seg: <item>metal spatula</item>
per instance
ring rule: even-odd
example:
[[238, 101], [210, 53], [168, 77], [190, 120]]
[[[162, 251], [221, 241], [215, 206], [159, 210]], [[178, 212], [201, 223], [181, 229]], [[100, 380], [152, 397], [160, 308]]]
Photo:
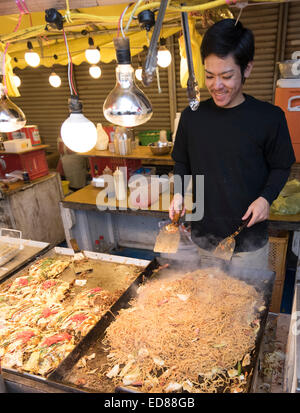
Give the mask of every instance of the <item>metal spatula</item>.
[[167, 253], [173, 253], [177, 252], [180, 240], [179, 222], [181, 211], [175, 212], [172, 223], [164, 226], [160, 231], [156, 239], [154, 248], [154, 252]]
[[235, 246], [236, 243], [235, 238], [247, 225], [252, 217], [252, 213], [238, 228], [233, 234], [227, 237], [218, 244], [213, 254], [218, 258], [224, 259], [225, 260], [229, 260], [231, 259], [234, 252]]

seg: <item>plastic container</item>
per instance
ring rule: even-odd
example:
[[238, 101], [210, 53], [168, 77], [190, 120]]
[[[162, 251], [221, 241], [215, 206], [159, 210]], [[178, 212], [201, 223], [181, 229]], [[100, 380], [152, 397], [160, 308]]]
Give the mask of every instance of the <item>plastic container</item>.
[[109, 141], [109, 138], [107, 134], [103, 128], [101, 123], [98, 123], [97, 126], [97, 141], [95, 147], [96, 150], [107, 150]]
[[121, 201], [126, 199], [127, 191], [127, 187], [126, 185], [124, 173], [117, 167], [114, 173], [113, 172], [114, 181], [114, 185], [115, 189], [116, 199]]
[[115, 153], [123, 156], [128, 155], [132, 153], [132, 139], [133, 135], [131, 130], [127, 128], [118, 126], [115, 131], [114, 137], [114, 141]]
[[4, 147], [5, 149], [5, 151], [13, 153], [19, 153], [26, 150], [31, 149], [32, 147], [30, 139], [15, 139], [11, 140], [3, 142]]
[[291, 60], [287, 60], [282, 62], [279, 62], [279, 67], [281, 78], [288, 79], [300, 78], [300, 51], [294, 51], [291, 57]]
[[275, 105], [279, 106], [283, 110], [285, 114], [292, 143], [295, 154], [296, 162], [300, 162], [300, 127], [299, 129], [300, 121], [300, 88], [285, 88], [277, 87], [275, 93]]
[[[157, 142], [160, 138], [160, 130], [150, 130], [146, 131], [142, 131], [138, 133], [138, 137], [140, 142], [140, 145], [145, 146], [146, 146], [150, 143]], [[172, 139], [170, 137], [171, 135], [170, 130], [167, 130], [167, 138], [168, 140]]]
[[101, 235], [99, 238], [99, 248], [100, 252], [107, 252], [109, 248], [108, 249], [108, 245], [104, 239], [104, 236]]

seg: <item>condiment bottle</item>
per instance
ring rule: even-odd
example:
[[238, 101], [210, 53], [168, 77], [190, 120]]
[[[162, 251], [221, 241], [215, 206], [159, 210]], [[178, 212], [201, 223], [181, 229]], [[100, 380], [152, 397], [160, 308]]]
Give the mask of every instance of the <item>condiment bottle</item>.
[[[107, 190], [107, 196], [108, 198], [112, 198], [115, 197], [115, 189], [114, 185], [113, 176], [112, 170], [107, 166], [106, 166], [102, 173], [104, 175], [109, 175], [113, 178], [112, 179], [107, 179], [107, 183], [108, 183], [106, 190]], [[109, 178], [108, 176], [107, 178]]]
[[96, 141], [95, 149], [100, 150], [107, 150], [108, 145], [109, 141], [109, 138], [107, 134], [104, 130], [101, 123], [98, 123], [97, 126], [97, 143]]
[[95, 240], [95, 250], [96, 252], [100, 252], [100, 242], [97, 238], [97, 240]]
[[126, 198], [127, 191], [126, 189], [125, 178], [123, 172], [117, 167], [113, 175], [114, 176], [114, 180], [115, 192], [117, 200], [125, 200]]
[[160, 142], [167, 143], [167, 131], [165, 130], [160, 130]]

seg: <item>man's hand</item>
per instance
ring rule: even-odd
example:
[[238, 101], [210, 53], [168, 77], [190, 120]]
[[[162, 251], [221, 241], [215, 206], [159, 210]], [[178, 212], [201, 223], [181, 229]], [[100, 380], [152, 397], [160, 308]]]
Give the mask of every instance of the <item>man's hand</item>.
[[250, 227], [256, 223], [261, 222], [269, 218], [269, 214], [270, 206], [268, 202], [265, 198], [261, 197], [259, 197], [252, 203], [251, 203], [246, 212], [242, 218], [242, 220], [246, 220], [251, 214], [252, 212], [252, 217], [247, 226], [248, 227]]
[[182, 194], [176, 193], [173, 198], [170, 204], [169, 211], [169, 216], [171, 220], [173, 220], [175, 212], [177, 212], [182, 211], [180, 216], [182, 217], [185, 214], [186, 210], [184, 206]]

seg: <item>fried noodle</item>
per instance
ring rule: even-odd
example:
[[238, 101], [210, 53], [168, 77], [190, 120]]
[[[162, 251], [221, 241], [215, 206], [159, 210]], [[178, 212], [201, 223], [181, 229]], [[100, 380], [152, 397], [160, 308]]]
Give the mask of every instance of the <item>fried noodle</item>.
[[121, 310], [116, 319], [108, 328], [103, 343], [109, 349], [108, 362], [110, 372], [114, 365], [116, 374], [107, 375], [117, 384], [139, 386], [139, 390], [146, 392], [164, 392], [175, 391], [206, 392], [226, 391], [239, 392], [245, 388], [246, 376], [237, 371], [236, 367], [255, 346], [256, 335], [259, 329], [259, 308], [263, 308], [263, 299], [253, 286], [229, 276], [217, 269], [191, 271], [180, 278], [155, 280], [140, 287], [138, 297], [130, 302], [130, 308]]

